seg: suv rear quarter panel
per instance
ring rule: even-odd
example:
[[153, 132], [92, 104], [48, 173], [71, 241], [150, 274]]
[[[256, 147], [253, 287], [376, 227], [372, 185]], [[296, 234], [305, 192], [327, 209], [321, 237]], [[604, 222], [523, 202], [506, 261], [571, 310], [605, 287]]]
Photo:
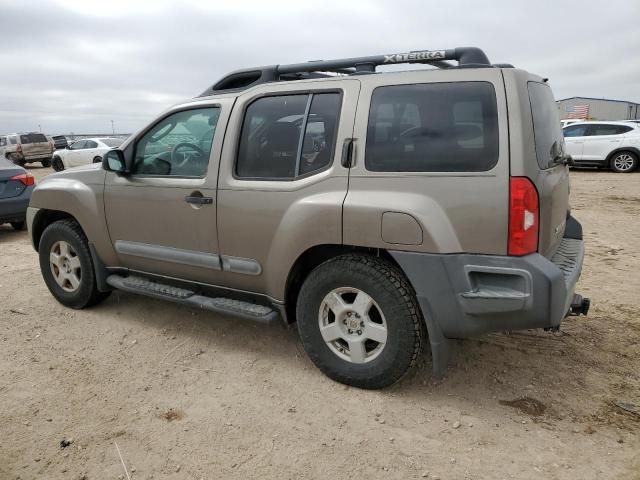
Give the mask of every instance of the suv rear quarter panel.
[[[539, 243], [539, 252], [548, 258], [552, 256], [563, 237], [569, 199], [569, 180], [568, 167], [560, 165], [542, 169], [536, 160], [535, 137], [528, 87], [528, 82], [546, 83], [542, 78], [522, 70], [514, 69], [503, 69], [510, 120], [510, 137], [511, 175], [527, 177], [535, 184], [539, 196], [540, 212]], [[558, 129], [560, 124], [558, 119]]]
[[[507, 249], [509, 156], [508, 151], [508, 125], [505, 92], [500, 70], [487, 68], [408, 72], [374, 75], [363, 79], [355, 128], [355, 164], [350, 172], [349, 191], [345, 201], [343, 223], [344, 242], [349, 245], [433, 253], [471, 252], [489, 254], [505, 254]], [[365, 147], [372, 92], [378, 87], [393, 85], [470, 81], [488, 82], [493, 85], [497, 101], [499, 153], [497, 162], [491, 170], [480, 172], [369, 172], [365, 167]], [[418, 242], [414, 226], [409, 226], [405, 239], [398, 244], [398, 236], [388, 235], [385, 215], [392, 212], [408, 215], [413, 218], [422, 231], [422, 241]]]

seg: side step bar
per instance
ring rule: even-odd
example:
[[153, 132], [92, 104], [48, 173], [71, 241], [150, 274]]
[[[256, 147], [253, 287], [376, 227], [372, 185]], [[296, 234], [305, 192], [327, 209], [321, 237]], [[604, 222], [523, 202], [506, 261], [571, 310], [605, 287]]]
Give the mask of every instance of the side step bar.
[[273, 309], [269, 307], [224, 297], [211, 297], [199, 295], [189, 290], [155, 282], [139, 276], [124, 276], [113, 274], [106, 278], [106, 283], [117, 289], [150, 297], [167, 300], [196, 308], [200, 308], [217, 313], [234, 316], [263, 323], [270, 323], [278, 317], [278, 313]]

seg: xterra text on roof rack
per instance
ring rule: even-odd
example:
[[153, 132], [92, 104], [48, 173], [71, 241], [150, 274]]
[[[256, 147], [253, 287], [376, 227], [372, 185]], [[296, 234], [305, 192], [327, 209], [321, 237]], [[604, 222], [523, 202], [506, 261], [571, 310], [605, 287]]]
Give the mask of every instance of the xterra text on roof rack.
[[[84, 308], [104, 300], [114, 288], [261, 322], [296, 322], [306, 351], [317, 366], [334, 380], [365, 388], [382, 388], [400, 379], [416, 361], [425, 337], [430, 342], [435, 376], [441, 376], [446, 366], [448, 340], [505, 329], [556, 328], [567, 314], [587, 313], [589, 302], [574, 293], [584, 259], [581, 226], [569, 213], [569, 180], [564, 143], [551, 88], [542, 78], [507, 65], [492, 65], [479, 48], [457, 48], [254, 68], [233, 72], [189, 102], [172, 107], [119, 148], [105, 154], [102, 163], [48, 176], [33, 192], [27, 222], [45, 282], [56, 299], [71, 308]], [[376, 67], [390, 62], [423, 63], [439, 68], [376, 74]]]

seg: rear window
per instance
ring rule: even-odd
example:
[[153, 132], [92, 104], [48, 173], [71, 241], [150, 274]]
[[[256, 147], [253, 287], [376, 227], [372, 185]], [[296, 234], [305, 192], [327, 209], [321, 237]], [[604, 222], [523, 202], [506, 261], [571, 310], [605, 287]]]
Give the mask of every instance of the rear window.
[[528, 82], [528, 88], [533, 124], [537, 162], [541, 169], [547, 169], [554, 165], [553, 160], [559, 148], [564, 148], [564, 143], [563, 134], [556, 104], [550, 87], [546, 84], [534, 82]]
[[44, 134], [34, 133], [30, 133], [32, 134], [26, 134], [20, 135], [20, 140], [21, 144], [24, 144], [48, 142], [48, 140]]
[[390, 86], [376, 88], [372, 96], [367, 135], [365, 157], [365, 166], [369, 171], [405, 172], [455, 172], [466, 171], [473, 172], [490, 170], [498, 161], [498, 121], [495, 91], [493, 85], [487, 82], [457, 82]]

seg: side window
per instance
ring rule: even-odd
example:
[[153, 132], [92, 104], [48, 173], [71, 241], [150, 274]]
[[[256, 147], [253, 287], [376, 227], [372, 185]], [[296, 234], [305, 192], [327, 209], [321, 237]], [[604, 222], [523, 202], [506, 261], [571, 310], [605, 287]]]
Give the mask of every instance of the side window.
[[5, 146], [7, 145], [7, 141], [6, 137], [0, 137], [0, 148], [1, 146]]
[[97, 146], [99, 145], [95, 142], [96, 141], [88, 140], [85, 142], [84, 149], [91, 149], [99, 147]]
[[9, 138], [8, 136], [10, 144], [14, 145], [17, 144], [17, 137], [13, 136], [10, 136]]
[[591, 124], [587, 131], [587, 136], [592, 136], [615, 135], [625, 133], [633, 129], [629, 127], [621, 125], [603, 124]]
[[86, 141], [84, 140], [81, 140], [74, 142], [70, 147], [71, 150], [80, 150], [85, 148]]
[[459, 82], [392, 86], [376, 88], [373, 93], [370, 107], [365, 154], [365, 167], [371, 171], [419, 172], [458, 171], [489, 171], [498, 161], [498, 124], [497, 105], [494, 87], [488, 82]]
[[189, 177], [203, 177], [207, 172], [213, 139], [220, 112], [219, 107], [209, 107], [175, 112], [162, 120], [136, 142], [134, 157], [133, 174]]
[[563, 136], [567, 138], [570, 137], [580, 137], [586, 135], [587, 125], [574, 125], [563, 128]]
[[339, 93], [317, 93], [310, 94], [262, 97], [250, 104], [246, 111], [243, 123], [236, 166], [236, 175], [241, 178], [264, 179], [292, 179], [326, 168], [331, 162], [334, 151], [341, 97]]

